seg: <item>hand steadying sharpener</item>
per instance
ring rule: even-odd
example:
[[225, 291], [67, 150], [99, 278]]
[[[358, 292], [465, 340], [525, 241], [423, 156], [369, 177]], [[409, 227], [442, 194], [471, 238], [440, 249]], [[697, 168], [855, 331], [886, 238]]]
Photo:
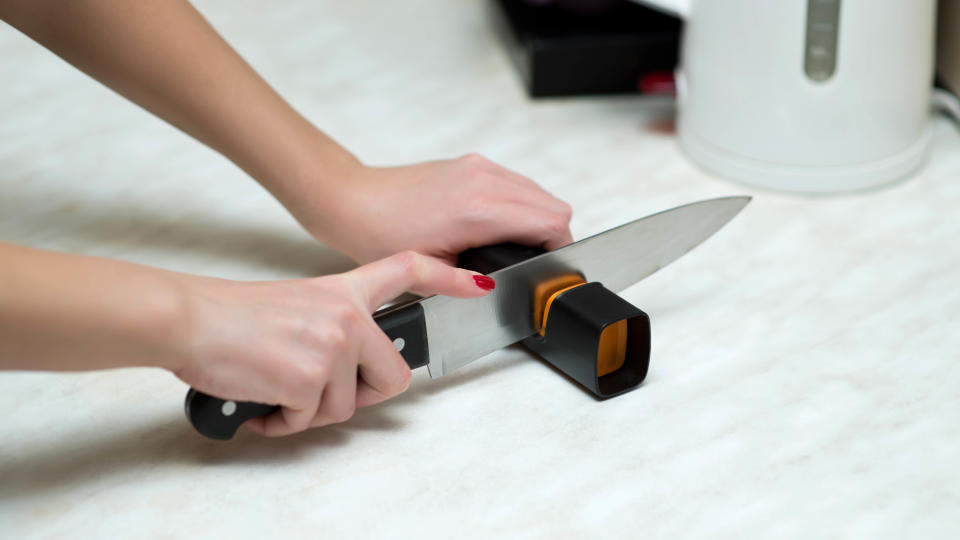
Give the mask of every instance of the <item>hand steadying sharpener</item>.
[[[648, 371], [650, 351], [650, 324], [648, 315], [597, 282], [588, 282], [579, 272], [557, 276], [539, 283], [532, 292], [532, 321], [537, 333], [523, 340], [524, 345], [600, 399], [606, 399], [632, 390], [642, 383]], [[458, 266], [487, 274], [542, 254], [543, 250], [514, 244], [502, 244], [465, 251], [460, 255]]]

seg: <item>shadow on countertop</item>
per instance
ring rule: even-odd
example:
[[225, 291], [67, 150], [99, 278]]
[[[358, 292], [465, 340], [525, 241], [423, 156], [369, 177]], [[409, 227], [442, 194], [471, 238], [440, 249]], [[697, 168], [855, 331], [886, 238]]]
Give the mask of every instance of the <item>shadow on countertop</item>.
[[405, 393], [384, 403], [358, 410], [352, 419], [342, 424], [328, 426], [281, 438], [265, 438], [243, 429], [229, 442], [208, 440], [196, 433], [182, 414], [157, 415], [127, 429], [106, 430], [101, 437], [77, 436], [81, 428], [64, 432], [59, 438], [52, 438], [21, 447], [17, 455], [5, 457], [0, 464], [0, 502], [45, 496], [63, 487], [80, 483], [101, 482], [105, 477], [135, 477], [138, 470], [148, 470], [159, 465], [179, 464], [188, 467], [242, 467], [255, 464], [292, 465], [305, 459], [322, 459], [322, 449], [348, 445], [357, 431], [399, 432], [411, 421], [394, 415], [406, 405], [414, 403], [529, 360], [526, 355], [511, 354], [505, 358], [437, 379], [420, 380]]
[[340, 273], [356, 267], [355, 263], [344, 255], [319, 243], [304, 232], [283, 224], [265, 224], [255, 219], [231, 221], [222, 216], [197, 212], [179, 213], [168, 211], [162, 202], [149, 206], [138, 200], [89, 200], [65, 190], [54, 204], [13, 190], [0, 196], [0, 240], [38, 248], [141, 259], [148, 252], [153, 260], [224, 261], [239, 263], [250, 270], [278, 274], [282, 277], [304, 277]]

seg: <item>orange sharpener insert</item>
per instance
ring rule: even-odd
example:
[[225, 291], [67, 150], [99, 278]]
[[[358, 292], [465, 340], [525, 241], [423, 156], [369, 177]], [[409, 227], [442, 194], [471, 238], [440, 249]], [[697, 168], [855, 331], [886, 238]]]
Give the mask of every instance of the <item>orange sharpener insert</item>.
[[[597, 282], [588, 283], [580, 274], [565, 274], [539, 283], [532, 292], [532, 317], [537, 333], [522, 342], [526, 346], [600, 399], [610, 398], [638, 387], [644, 380], [648, 371], [650, 351], [650, 324], [648, 315]], [[507, 244], [473, 250], [461, 255], [460, 266], [488, 273], [534, 256], [543, 251]]]

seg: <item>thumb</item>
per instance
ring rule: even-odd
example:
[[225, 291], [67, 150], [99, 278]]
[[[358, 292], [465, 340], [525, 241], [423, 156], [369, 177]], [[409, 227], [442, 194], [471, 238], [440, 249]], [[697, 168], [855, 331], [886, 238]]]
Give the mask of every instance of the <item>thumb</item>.
[[438, 294], [463, 298], [470, 298], [484, 296], [495, 287], [494, 281], [490, 278], [478, 273], [450, 266], [437, 259], [411, 251], [406, 251], [359, 267], [343, 274], [360, 298], [371, 312], [390, 300], [406, 292], [411, 292], [423, 296]]

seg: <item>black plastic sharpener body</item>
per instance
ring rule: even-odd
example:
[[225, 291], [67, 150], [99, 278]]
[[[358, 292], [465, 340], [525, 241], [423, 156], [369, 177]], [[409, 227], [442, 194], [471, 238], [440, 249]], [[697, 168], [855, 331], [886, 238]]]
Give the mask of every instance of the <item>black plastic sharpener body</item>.
[[[648, 315], [597, 282], [593, 282], [572, 288], [557, 295], [552, 303], [543, 337], [537, 334], [524, 340], [525, 345], [555, 367], [601, 399], [610, 398], [636, 388], [645, 380], [649, 365], [650, 345], [650, 323]], [[620, 321], [627, 321], [627, 342], [623, 365], [611, 373], [603, 375], [598, 374], [598, 357], [603, 331], [609, 326]]]
[[[523, 344], [599, 399], [605, 399], [622, 394], [638, 387], [646, 377], [649, 365], [651, 334], [649, 316], [596, 281], [572, 287], [555, 295], [549, 304], [543, 336], [536, 334], [524, 340]], [[543, 250], [510, 244], [500, 245], [470, 250], [460, 255], [459, 266], [483, 273], [490, 273], [540, 254]], [[625, 320], [627, 327], [626, 347], [622, 365], [611, 373], [603, 374], [599, 371], [599, 357], [604, 329]]]

